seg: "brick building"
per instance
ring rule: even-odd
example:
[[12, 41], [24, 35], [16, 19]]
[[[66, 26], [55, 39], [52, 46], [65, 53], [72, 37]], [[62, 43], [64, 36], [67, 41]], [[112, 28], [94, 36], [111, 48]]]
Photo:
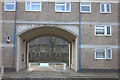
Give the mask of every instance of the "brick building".
[[[90, 71], [88, 70], [97, 71], [104, 70], [114, 71], [118, 70], [118, 15], [119, 17], [118, 12], [119, 0], [81, 0], [80, 4], [80, 6], [78, 1], [70, 1], [72, 0], [59, 2], [49, 1], [43, 1], [39, 0], [35, 1], [16, 1], [18, 2], [8, 0], [5, 2], [0, 2], [1, 8], [2, 6], [1, 15], [2, 13], [1, 18], [2, 24], [1, 22], [2, 36], [2, 53], [0, 54], [1, 58], [0, 66], [4, 66], [6, 71], [12, 71], [13, 68], [17, 71], [27, 68], [29, 55], [29, 50], [28, 46], [30, 41], [35, 39], [41, 36], [46, 36], [51, 35], [59, 37], [66, 40], [68, 42], [69, 48], [69, 67], [74, 70], [77, 71], [81, 70], [84, 71]], [[24, 61], [22, 61], [22, 58], [24, 58]], [[15, 26], [16, 28], [13, 27]], [[14, 35], [15, 32], [15, 37]]]

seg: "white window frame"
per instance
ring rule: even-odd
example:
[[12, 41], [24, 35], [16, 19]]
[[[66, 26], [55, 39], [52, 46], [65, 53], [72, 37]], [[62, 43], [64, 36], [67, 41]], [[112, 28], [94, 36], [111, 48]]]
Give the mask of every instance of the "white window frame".
[[[85, 13], [91, 13], [91, 7], [91, 3], [89, 3], [90, 5], [82, 5], [82, 3], [80, 3], [80, 12]], [[82, 11], [82, 6], [86, 6], [90, 7], [90, 11]]]
[[[105, 53], [105, 58], [97, 58], [96, 55], [96, 48], [95, 50], [95, 59], [106, 59], [106, 49], [103, 50], [105, 50], [104, 55]], [[101, 49], [103, 48], [98, 48]]]
[[[5, 1], [4, 6], [4, 10], [7, 11], [15, 11], [16, 6], [16, 2], [14, 1]], [[10, 10], [6, 9], [6, 4], [11, 4], [12, 5], [13, 4], [14, 5], [14, 9], [12, 10]], [[8, 3], [10, 2], [15, 2], [13, 3]]]
[[[108, 58], [106, 55], [106, 59], [113, 59], [112, 58], [112, 49], [111, 48], [107, 48], [107, 51], [110, 50], [110, 52], [111, 58]], [[105, 53], [107, 54], [109, 53]]]
[[[96, 55], [96, 49], [95, 50], [95, 59], [112, 59], [112, 49], [110, 48], [107, 48], [103, 50], [105, 50], [104, 54], [105, 52], [105, 58], [97, 58]], [[107, 51], [109, 49], [110, 51], [111, 58], [108, 58], [107, 55], [108, 54]], [[98, 49], [102, 49], [104, 48], [97, 48]]]
[[[71, 12], [71, 2], [56, 2], [55, 5], [55, 11], [58, 12]], [[65, 11], [58, 10], [56, 9], [56, 5], [64, 5], [65, 7]], [[67, 4], [66, 3], [70, 3], [70, 11], [67, 11]], [[64, 3], [66, 4], [56, 4], [58, 3]]]
[[[31, 2], [38, 2], [40, 1], [26, 1], [25, 4], [25, 11], [41, 11], [42, 7], [42, 2], [40, 2], [40, 6], [40, 10], [32, 10], [32, 5], [33, 3]], [[26, 10], [27, 2], [30, 2], [30, 10]], [[39, 4], [35, 4], [33, 5], [37, 5]]]
[[[112, 30], [110, 25], [100, 25], [95, 25], [95, 36], [111, 36], [112, 34]], [[96, 29], [104, 29], [104, 34], [96, 34]], [[110, 35], [107, 34], [107, 27], [109, 26], [110, 28]], [[104, 28], [97, 28], [97, 26], [104, 26]]]
[[[100, 3], [100, 13], [107, 13], [111, 13], [111, 4], [109, 3]], [[109, 4], [110, 8], [110, 12], [107, 12], [107, 4]], [[102, 4], [104, 4], [105, 11], [103, 12], [102, 11]]]

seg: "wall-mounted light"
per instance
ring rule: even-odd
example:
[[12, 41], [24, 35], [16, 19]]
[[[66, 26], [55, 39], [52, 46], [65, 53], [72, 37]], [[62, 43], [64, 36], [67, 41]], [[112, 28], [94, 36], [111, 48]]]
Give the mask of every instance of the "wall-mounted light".
[[10, 35], [7, 35], [7, 43], [10, 43], [10, 37], [11, 39]]

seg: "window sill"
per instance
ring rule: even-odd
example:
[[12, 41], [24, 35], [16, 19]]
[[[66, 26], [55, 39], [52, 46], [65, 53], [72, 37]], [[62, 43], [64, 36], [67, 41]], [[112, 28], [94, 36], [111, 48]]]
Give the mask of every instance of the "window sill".
[[103, 14], [111, 14], [111, 12], [107, 13], [100, 13]]
[[106, 60], [106, 58], [95, 58], [95, 60]]
[[92, 12], [79, 12], [82, 13], [90, 14]]
[[95, 37], [111, 37], [111, 35], [95, 35]]
[[29, 11], [25, 11], [28, 12], [41, 12], [41, 10], [31, 10]]
[[15, 10], [3, 10], [6, 12], [15, 12]]
[[54, 11], [57, 13], [71, 13], [71, 11]]

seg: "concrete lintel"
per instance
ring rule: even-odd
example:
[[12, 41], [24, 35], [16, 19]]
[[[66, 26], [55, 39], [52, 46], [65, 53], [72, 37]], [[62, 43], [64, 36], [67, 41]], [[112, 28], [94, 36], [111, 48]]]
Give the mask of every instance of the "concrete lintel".
[[[86, 45], [82, 44], [81, 47], [82, 48], [109, 48], [107, 47], [111, 48], [120, 48], [120, 46], [118, 47], [118, 45]], [[13, 47], [13, 44], [0, 44], [0, 46], [5, 47]]]
[[81, 48], [118, 48], [118, 45], [81, 45]]
[[[63, 0], [65, 1], [59, 0], [17, 0], [17, 2], [21, 2], [30, 1], [35, 1], [48, 2], [80, 2], [78, 1], [83, 2], [105, 2], [118, 3], [120, 1], [118, 0]], [[14, 0], [8, 0], [11, 1], [16, 1]], [[6, 0], [1, 0], [3, 2]]]
[[[54, 24], [65, 25], [77, 25], [80, 23], [77, 21], [65, 21], [67, 22], [63, 21], [35, 21], [31, 20], [33, 21], [25, 20], [17, 20], [17, 23], [20, 24], [50, 24], [48, 25], [52, 24], [56, 25]], [[81, 22], [81, 24], [85, 24], [88, 25], [86, 24], [91, 25], [116, 25], [116, 26], [120, 25], [120, 23], [114, 22], [87, 22], [83, 21], [85, 22]], [[14, 23], [14, 20], [2, 20], [2, 23]], [[1, 22], [1, 21], [0, 20], [0, 22]]]

